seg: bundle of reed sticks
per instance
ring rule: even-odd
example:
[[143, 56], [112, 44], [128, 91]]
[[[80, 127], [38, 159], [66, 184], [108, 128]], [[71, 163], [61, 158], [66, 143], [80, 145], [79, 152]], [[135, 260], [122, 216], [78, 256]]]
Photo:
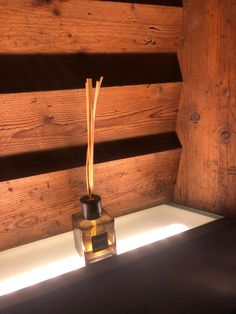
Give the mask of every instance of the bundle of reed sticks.
[[93, 167], [94, 161], [94, 141], [95, 127], [96, 107], [99, 93], [103, 78], [102, 76], [99, 81], [96, 81], [96, 83], [95, 92], [93, 96], [93, 92], [92, 79], [88, 78], [85, 85], [86, 89], [86, 98], [87, 120], [87, 145], [86, 168], [86, 176], [87, 192], [89, 196], [89, 199], [92, 199], [94, 191], [94, 171]]

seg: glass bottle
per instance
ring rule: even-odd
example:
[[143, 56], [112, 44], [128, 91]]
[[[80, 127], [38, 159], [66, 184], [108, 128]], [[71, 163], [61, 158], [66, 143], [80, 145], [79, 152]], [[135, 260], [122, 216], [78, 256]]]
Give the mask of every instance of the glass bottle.
[[86, 265], [105, 258], [116, 254], [116, 242], [114, 224], [114, 219], [103, 210], [101, 204], [101, 196], [94, 194], [90, 199], [88, 195], [83, 196], [80, 200], [82, 209], [82, 214], [76, 214], [72, 215], [72, 220], [74, 236], [75, 246], [80, 256], [85, 256]]

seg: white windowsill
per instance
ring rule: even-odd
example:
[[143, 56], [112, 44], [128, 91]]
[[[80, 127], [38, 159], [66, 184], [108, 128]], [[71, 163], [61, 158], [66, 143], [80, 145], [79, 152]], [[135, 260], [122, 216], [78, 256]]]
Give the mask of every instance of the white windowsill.
[[[0, 253], [0, 296], [35, 284], [85, 266], [84, 261], [77, 253], [74, 247], [73, 232], [68, 232], [63, 234], [4, 251]], [[115, 219], [116, 234], [117, 242], [117, 253], [120, 254], [142, 246], [171, 236], [221, 218], [220, 216], [208, 214], [202, 212], [189, 209], [172, 204], [165, 204], [120, 217]]]

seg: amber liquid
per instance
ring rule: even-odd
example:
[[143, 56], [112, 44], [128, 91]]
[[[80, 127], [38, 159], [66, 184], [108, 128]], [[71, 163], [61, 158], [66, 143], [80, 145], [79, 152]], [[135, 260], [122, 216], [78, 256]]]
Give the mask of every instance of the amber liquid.
[[94, 220], [85, 220], [82, 214], [76, 214], [72, 216], [72, 218], [74, 233], [75, 246], [80, 255], [85, 257], [86, 264], [88, 264], [105, 258], [116, 254], [116, 244], [114, 224], [114, 219], [108, 215], [104, 210], [102, 214], [98, 219]]

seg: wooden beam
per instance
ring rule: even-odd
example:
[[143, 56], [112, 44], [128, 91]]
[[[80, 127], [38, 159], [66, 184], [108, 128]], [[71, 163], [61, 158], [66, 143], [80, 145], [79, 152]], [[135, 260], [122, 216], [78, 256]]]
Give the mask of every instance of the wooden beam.
[[236, 182], [235, 178], [236, 172], [236, 87], [235, 83], [236, 79], [236, 3], [230, 0], [221, 1], [217, 0], [191, 0], [185, 2], [184, 11], [182, 44], [179, 52], [184, 82], [183, 93], [177, 123], [177, 132], [183, 147], [183, 152], [181, 160], [175, 195], [175, 200], [179, 203], [204, 210], [229, 216], [236, 216]]
[[[82, 145], [86, 143], [86, 122], [85, 89], [73, 90], [42, 92], [11, 94], [0, 94], [0, 145], [1, 147], [0, 156], [4, 156], [35, 151], [41, 151], [66, 147]], [[167, 132], [171, 132], [175, 129], [176, 117], [178, 109], [179, 98], [182, 85], [181, 83], [170, 83], [166, 84], [161, 84], [128, 86], [108, 88], [102, 88], [100, 92], [97, 109], [96, 132], [96, 143], [121, 139]]]
[[[81, 167], [72, 169], [2, 182], [0, 184], [0, 250], [4, 250], [12, 247], [71, 230], [71, 215], [79, 211], [80, 207], [79, 198], [86, 192], [85, 177], [85, 167]], [[172, 199], [177, 172], [181, 149], [173, 150], [103, 163], [95, 165], [95, 191], [102, 196], [103, 206], [112, 216], [117, 216], [125, 214], [168, 201]]]
[[182, 8], [153, 5], [134, 4], [96, 1], [85, 1], [71, 0], [67, 1], [23, 0], [21, 1], [15, 0], [9, 1], [2, 1], [0, 5], [0, 20], [3, 21], [0, 26], [1, 40], [0, 53], [22, 54], [27, 53], [75, 53], [79, 52], [86, 53], [157, 52], [172, 52], [176, 51], [182, 12]]

